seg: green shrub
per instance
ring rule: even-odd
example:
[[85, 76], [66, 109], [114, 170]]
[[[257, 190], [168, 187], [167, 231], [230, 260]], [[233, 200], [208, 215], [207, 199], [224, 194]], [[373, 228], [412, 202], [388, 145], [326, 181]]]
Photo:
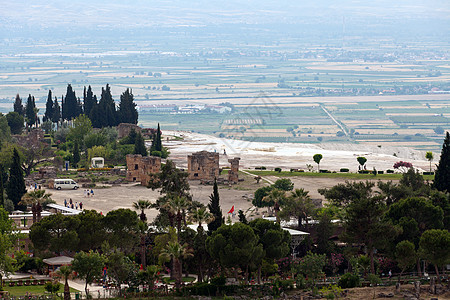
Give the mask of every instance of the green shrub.
[[372, 172], [368, 170], [367, 170], [359, 170], [358, 173], [363, 174], [368, 174]]
[[319, 170], [320, 173], [329, 173], [329, 171], [324, 169]]
[[378, 174], [384, 174], [384, 171], [378, 171]]
[[390, 174], [394, 173], [394, 170], [389, 169], [385, 172], [389, 174]]
[[220, 275], [222, 276], [215, 277], [210, 280], [213, 285], [221, 286], [225, 285], [226, 281], [226, 277], [224, 275]]
[[423, 175], [434, 175], [434, 172], [423, 172]]
[[273, 170], [280, 173], [282, 170], [281, 168], [277, 167]]
[[349, 169], [347, 168], [342, 168], [341, 167], [340, 172], [349, 172]]
[[347, 289], [345, 288], [352, 288], [360, 286], [360, 277], [356, 274], [351, 273], [347, 273], [343, 275], [340, 277], [338, 284], [341, 288]]
[[305, 278], [302, 274], [298, 274], [295, 278], [296, 288], [299, 289], [305, 289], [307, 287]]
[[153, 150], [155, 151], [151, 151], [151, 156], [161, 157], [162, 156], [162, 152], [161, 151]]

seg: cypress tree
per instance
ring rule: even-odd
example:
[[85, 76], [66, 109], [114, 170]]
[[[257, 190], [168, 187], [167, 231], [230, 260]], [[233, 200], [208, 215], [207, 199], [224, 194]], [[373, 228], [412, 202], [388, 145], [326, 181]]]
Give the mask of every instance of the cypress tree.
[[208, 229], [210, 233], [211, 233], [218, 229], [224, 222], [220, 205], [219, 201], [220, 202], [218, 190], [218, 187], [216, 179], [214, 181], [213, 192], [210, 196], [210, 201], [208, 205], [208, 208], [210, 212], [215, 218], [213, 221], [208, 224]]
[[133, 127], [130, 131], [129, 135], [128, 136], [128, 144], [134, 144], [136, 143], [137, 133], [135, 129]]
[[76, 168], [78, 163], [79, 163], [80, 159], [80, 151], [78, 141], [76, 140], [74, 144], [73, 152], [72, 157], [72, 162], [74, 167]]
[[50, 89], [48, 95], [48, 96], [46, 104], [46, 109], [43, 118], [43, 122], [45, 122], [48, 120], [52, 121], [53, 111], [54, 105], [52, 97], [52, 93]]
[[95, 103], [90, 112], [89, 117], [91, 119], [92, 125], [95, 128], [100, 128], [104, 127], [101, 125], [104, 124], [104, 119], [103, 121], [104, 116], [100, 111], [99, 105]]
[[7, 194], [9, 199], [13, 202], [15, 209], [24, 209], [24, 207], [19, 204], [23, 195], [26, 193], [25, 183], [24, 178], [23, 171], [20, 164], [20, 158], [17, 149], [14, 149], [13, 154], [13, 160], [10, 168], [9, 175], [9, 180], [7, 186]]
[[4, 199], [5, 201], [4, 194], [4, 171], [3, 166], [0, 166], [0, 205], [3, 205], [4, 207]]
[[81, 101], [79, 97], [78, 99], [77, 104], [77, 110], [75, 118], [83, 114], [83, 106]]
[[16, 112], [23, 116], [24, 116], [24, 108], [22, 103], [22, 99], [20, 98], [19, 94], [17, 94], [15, 99], [14, 106], [14, 112]]
[[30, 94], [27, 100], [27, 106], [26, 104], [25, 112], [26, 122], [29, 127], [32, 127], [36, 122], [37, 121], [36, 118], [35, 106], [34, 97], [30, 96], [32, 95]]
[[93, 108], [97, 103], [95, 102], [97, 102], [96, 97], [94, 100], [94, 97], [91, 86], [89, 85], [87, 90], [86, 92], [86, 87], [84, 87], [84, 114], [87, 114], [85, 115], [90, 116], [90, 114]]
[[101, 126], [99, 127], [103, 127], [114, 126], [118, 125], [117, 120], [117, 114], [114, 101], [112, 97], [109, 84], [108, 85], [107, 83], [106, 88], [102, 88], [102, 92], [100, 101], [99, 102], [98, 108], [102, 115], [101, 122], [100, 120]]
[[140, 154], [143, 156], [147, 156], [148, 154], [148, 152], [146, 148], [145, 143], [143, 136], [139, 133], [138, 133], [135, 140], [134, 154]]
[[437, 166], [433, 185], [437, 190], [445, 192], [450, 192], [450, 136], [448, 131], [446, 134], [443, 145], [442, 149], [439, 163]]
[[121, 94], [118, 112], [119, 120], [118, 122], [124, 123], [128, 123], [137, 124], [138, 120], [138, 113], [136, 108], [136, 104], [134, 102], [134, 97], [131, 91], [127, 88], [125, 92]]
[[60, 121], [61, 117], [61, 110], [56, 97], [55, 98], [53, 106], [53, 113], [51, 117], [52, 122], [54, 123], [58, 123]]
[[156, 151], [162, 151], [162, 147], [161, 136], [160, 124], [158, 122], [157, 130], [156, 134], [152, 142], [151, 148], [151, 152]]
[[63, 96], [62, 105], [62, 116], [63, 120], [69, 120], [73, 119], [78, 116], [79, 112], [79, 103], [77, 100], [76, 94], [73, 90], [70, 84], [68, 84], [65, 99]]

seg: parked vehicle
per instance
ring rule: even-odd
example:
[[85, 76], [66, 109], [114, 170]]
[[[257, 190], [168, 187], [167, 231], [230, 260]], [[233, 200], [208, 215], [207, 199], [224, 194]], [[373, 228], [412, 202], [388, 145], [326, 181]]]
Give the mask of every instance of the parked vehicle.
[[75, 190], [79, 188], [78, 184], [73, 180], [71, 179], [55, 179], [54, 182], [54, 188], [58, 190], [65, 189], [73, 189]]

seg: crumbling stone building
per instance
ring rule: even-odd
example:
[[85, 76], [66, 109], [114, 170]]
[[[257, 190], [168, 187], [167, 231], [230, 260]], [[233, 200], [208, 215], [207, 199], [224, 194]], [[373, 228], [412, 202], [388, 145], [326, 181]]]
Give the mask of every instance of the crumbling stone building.
[[230, 169], [228, 173], [228, 182], [231, 184], [237, 184], [239, 180], [238, 174], [239, 170], [239, 162], [240, 158], [238, 157], [234, 157], [236, 158], [230, 159], [228, 161], [231, 165]]
[[141, 182], [141, 185], [147, 186], [151, 178], [152, 174], [159, 173], [161, 166], [161, 158], [153, 156], [143, 156], [139, 154], [135, 155], [129, 153], [126, 157], [127, 165], [127, 169], [126, 180], [132, 182]]
[[219, 154], [214, 152], [201, 151], [191, 154], [193, 155], [188, 155], [188, 179], [193, 180], [213, 180], [219, 176]]
[[138, 126], [134, 124], [128, 123], [121, 123], [117, 126], [118, 134], [118, 138], [120, 139], [124, 137], [128, 136], [132, 129], [136, 129], [134, 130], [138, 133], [141, 133], [141, 127]]
[[28, 134], [24, 135], [12, 135], [12, 138], [15, 143], [23, 147], [27, 148], [31, 146], [38, 146], [42, 143], [44, 142], [44, 131], [41, 129], [32, 129]]

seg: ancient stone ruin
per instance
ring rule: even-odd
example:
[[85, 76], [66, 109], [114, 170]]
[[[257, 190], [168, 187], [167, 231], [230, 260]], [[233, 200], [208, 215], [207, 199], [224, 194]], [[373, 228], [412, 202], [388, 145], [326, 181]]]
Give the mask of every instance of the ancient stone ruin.
[[132, 182], [141, 182], [141, 185], [147, 186], [151, 178], [152, 174], [155, 174], [159, 172], [161, 168], [161, 158], [153, 156], [143, 156], [139, 154], [135, 155], [131, 154], [126, 155], [127, 167], [126, 180]]
[[120, 139], [124, 137], [128, 136], [132, 129], [136, 129], [134, 130], [138, 133], [141, 133], [141, 127], [138, 126], [134, 124], [128, 123], [121, 123], [117, 126], [118, 134], [118, 138]]
[[231, 165], [231, 167], [228, 173], [228, 182], [231, 184], [237, 184], [239, 180], [238, 176], [239, 168], [239, 162], [240, 158], [238, 157], [234, 157], [236, 158], [230, 159], [228, 161]]
[[42, 143], [44, 142], [44, 131], [41, 129], [32, 129], [28, 134], [24, 135], [12, 135], [13, 141], [19, 145], [27, 148], [33, 146], [37, 147]]
[[188, 179], [193, 180], [204, 180], [206, 181], [213, 180], [219, 176], [219, 154], [214, 152], [200, 151], [188, 156]]

